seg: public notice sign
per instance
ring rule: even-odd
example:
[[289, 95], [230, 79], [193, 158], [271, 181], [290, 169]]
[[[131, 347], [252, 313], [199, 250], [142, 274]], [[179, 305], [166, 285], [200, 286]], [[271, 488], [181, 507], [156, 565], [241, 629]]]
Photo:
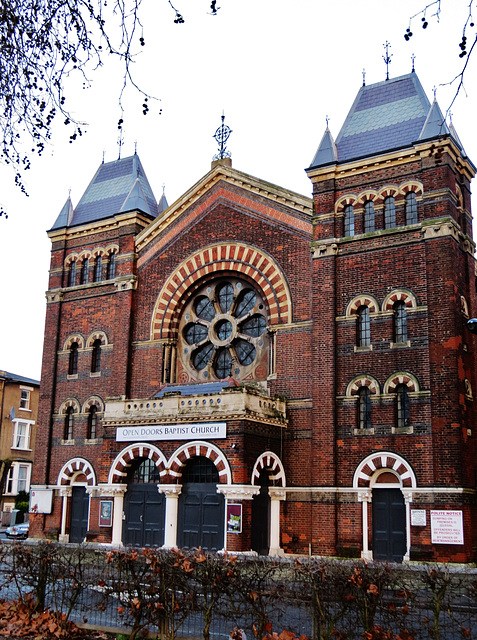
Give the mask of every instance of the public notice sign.
[[443, 511], [431, 510], [431, 538], [432, 544], [464, 544], [463, 525], [463, 516], [462, 511], [444, 510]]
[[138, 426], [118, 427], [116, 431], [116, 441], [120, 442], [135, 441], [184, 440], [207, 439], [220, 439], [226, 437], [226, 422], [217, 422], [215, 423], [200, 423], [186, 424]]

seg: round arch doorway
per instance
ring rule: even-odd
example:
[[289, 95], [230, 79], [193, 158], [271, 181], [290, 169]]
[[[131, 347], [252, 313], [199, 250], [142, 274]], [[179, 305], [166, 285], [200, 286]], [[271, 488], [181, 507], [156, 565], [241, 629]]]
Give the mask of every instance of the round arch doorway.
[[186, 465], [182, 473], [182, 489], [179, 497], [178, 512], [178, 546], [184, 548], [200, 548], [210, 551], [216, 551], [224, 548], [224, 532], [225, 500], [223, 495], [217, 493], [217, 485], [219, 481], [218, 470], [212, 461], [204, 457], [194, 457]]
[[127, 546], [146, 547], [155, 547], [162, 546], [164, 542], [164, 532], [165, 506], [164, 495], [158, 492], [158, 485], [160, 481], [159, 470], [153, 461], [148, 458], [136, 460], [128, 475], [128, 486], [124, 501], [123, 544]]

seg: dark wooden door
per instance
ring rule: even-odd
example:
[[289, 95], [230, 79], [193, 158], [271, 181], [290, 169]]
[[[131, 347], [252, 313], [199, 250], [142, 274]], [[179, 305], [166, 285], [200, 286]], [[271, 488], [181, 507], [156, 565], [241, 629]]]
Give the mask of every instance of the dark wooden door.
[[251, 544], [252, 550], [256, 551], [259, 555], [268, 555], [269, 551], [270, 509], [270, 500], [268, 486], [269, 486], [268, 477], [263, 477], [262, 484], [259, 494], [253, 497], [252, 508], [252, 517]]
[[372, 515], [373, 519], [373, 558], [376, 560], [385, 560], [397, 562], [402, 562], [406, 549], [406, 522], [404, 498], [400, 489], [373, 489]]
[[123, 543], [128, 546], [147, 547], [157, 547], [164, 545], [164, 529], [165, 507], [164, 495], [159, 493], [156, 484], [142, 484], [130, 483], [125, 496], [124, 506]]
[[70, 532], [69, 541], [73, 543], [80, 543], [84, 541], [88, 528], [89, 506], [89, 497], [84, 486], [74, 486], [72, 489], [71, 510], [70, 527]]
[[201, 547], [205, 550], [216, 551], [224, 548], [224, 531], [225, 501], [223, 495], [217, 493], [217, 483], [192, 482], [183, 485], [179, 498], [178, 519], [178, 546], [184, 548], [196, 548]]

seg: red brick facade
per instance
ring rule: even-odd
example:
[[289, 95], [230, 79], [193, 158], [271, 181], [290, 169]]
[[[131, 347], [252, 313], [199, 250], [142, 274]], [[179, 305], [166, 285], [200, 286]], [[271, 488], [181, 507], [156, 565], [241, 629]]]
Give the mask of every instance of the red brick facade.
[[[191, 190], [155, 219], [138, 211], [119, 213], [97, 222], [51, 230], [52, 248], [34, 485], [53, 493], [52, 512], [32, 515], [33, 534], [71, 539], [74, 487], [87, 489], [86, 540], [124, 543], [123, 506], [137, 461], [152, 460], [160, 493], [165, 495], [165, 543], [180, 543], [184, 503], [182, 478], [192, 458], [206, 458], [216, 467], [218, 496], [224, 496], [225, 514], [229, 504], [241, 504], [241, 533], [230, 532], [220, 523], [223, 546], [231, 550], [374, 556], [379, 528], [372, 516], [379, 512], [377, 495], [401, 501], [403, 558], [469, 561], [475, 558], [475, 437], [475, 339], [465, 325], [477, 313], [470, 202], [471, 165], [448, 136], [401, 153], [384, 153], [370, 160], [307, 170], [314, 187], [311, 200], [233, 170], [229, 162], [220, 162]], [[240, 341], [244, 325], [219, 306], [221, 282], [234, 289], [234, 306], [249, 286], [261, 303], [254, 322], [268, 324], [257, 339], [241, 341], [250, 355], [232, 358], [228, 387], [217, 391], [219, 353], [227, 360], [227, 343], [219, 334], [220, 323]], [[218, 335], [204, 368], [194, 364], [200, 340], [187, 341], [187, 315], [193, 296], [211, 299], [217, 316], [209, 322]], [[463, 544], [431, 542], [431, 520], [437, 511], [450, 512], [463, 522]], [[221, 437], [140, 438], [152, 430], [226, 423]], [[104, 255], [103, 273], [112, 250], [116, 262], [115, 277], [92, 280], [94, 256]], [[88, 283], [68, 282], [71, 261], [90, 256]], [[415, 193], [418, 222], [406, 223], [406, 194]], [[255, 539], [259, 506], [265, 504], [265, 544]], [[395, 340], [397, 306], [405, 313], [406, 340]], [[396, 223], [385, 229], [385, 198], [394, 197]], [[376, 229], [365, 233], [364, 204], [373, 202]], [[369, 339], [359, 343], [358, 328], [363, 307], [369, 317]], [[354, 234], [345, 236], [345, 205], [354, 206]], [[102, 351], [99, 371], [91, 371], [95, 343]], [[101, 520], [99, 511], [108, 500], [112, 505], [111, 521]], [[77, 342], [77, 367], [71, 366], [72, 343]], [[94, 405], [98, 419], [92, 434], [90, 412]], [[72, 432], [67, 431], [68, 412], [73, 415]], [[129, 429], [129, 440], [118, 437]]]

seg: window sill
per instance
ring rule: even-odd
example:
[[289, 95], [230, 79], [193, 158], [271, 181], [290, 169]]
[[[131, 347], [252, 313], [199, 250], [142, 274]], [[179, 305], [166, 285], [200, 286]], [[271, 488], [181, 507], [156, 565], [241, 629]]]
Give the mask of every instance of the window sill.
[[67, 380], [76, 380], [78, 379], [78, 375], [77, 373], [75, 374], [68, 374], [67, 376]]
[[12, 450], [23, 451], [32, 452], [32, 449], [25, 447], [20, 447], [12, 446], [11, 448]]
[[411, 346], [410, 340], [409, 340], [405, 342], [390, 342], [390, 348], [392, 349], [396, 349], [407, 348]]
[[360, 353], [369, 352], [373, 350], [373, 346], [371, 345], [367, 345], [369, 346], [354, 346], [354, 352], [356, 353]]
[[353, 431], [353, 435], [374, 435], [375, 431], [376, 430], [372, 427], [368, 427], [370, 428], [362, 428], [364, 429], [358, 428], [354, 428]]
[[96, 378], [101, 377], [101, 371], [97, 372], [91, 372], [90, 374], [90, 378]]
[[95, 439], [85, 439], [85, 444], [92, 444], [90, 445], [98, 444], [98, 438], [93, 438]]
[[66, 440], [62, 439], [61, 442], [61, 444], [66, 446], [70, 446], [75, 444], [75, 440], [74, 439], [70, 440]]
[[393, 435], [404, 435], [413, 434], [413, 426], [408, 426], [406, 427], [392, 427], [391, 431]]
[[32, 410], [28, 408], [24, 408], [20, 407], [19, 410], [20, 411], [31, 413], [32, 411]]

